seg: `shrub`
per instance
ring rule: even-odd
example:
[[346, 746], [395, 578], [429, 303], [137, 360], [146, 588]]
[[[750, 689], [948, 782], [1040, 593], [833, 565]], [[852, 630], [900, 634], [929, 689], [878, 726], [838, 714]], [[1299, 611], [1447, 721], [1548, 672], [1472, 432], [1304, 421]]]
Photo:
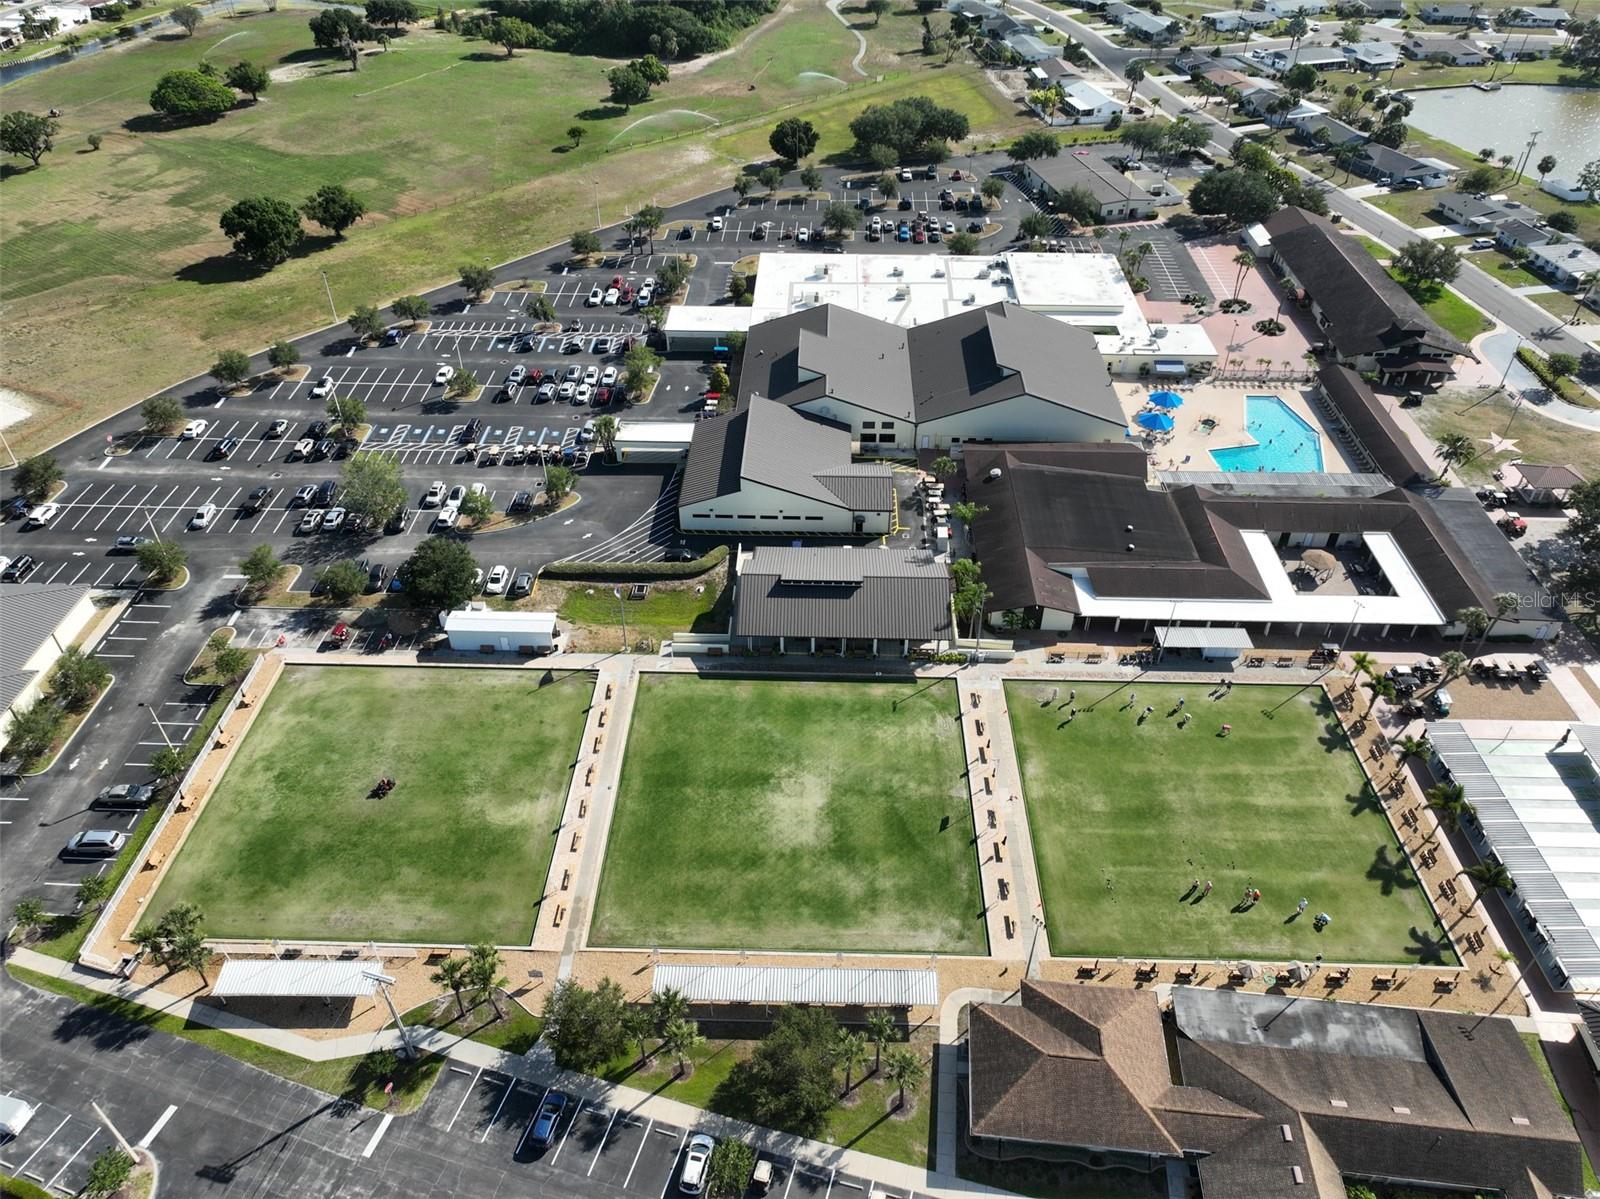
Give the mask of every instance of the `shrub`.
[[693, 578], [722, 563], [728, 556], [728, 547], [720, 544], [698, 559], [687, 562], [626, 562], [570, 561], [547, 565], [541, 574], [546, 578], [599, 582], [622, 582]]

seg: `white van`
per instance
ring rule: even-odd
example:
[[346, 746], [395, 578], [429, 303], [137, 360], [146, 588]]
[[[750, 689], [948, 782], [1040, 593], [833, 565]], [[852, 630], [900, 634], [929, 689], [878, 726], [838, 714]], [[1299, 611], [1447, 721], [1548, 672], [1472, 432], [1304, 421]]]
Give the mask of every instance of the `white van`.
[[37, 1107], [9, 1094], [2, 1094], [0, 1098], [0, 1141], [10, 1140], [20, 1135], [30, 1122], [37, 1111]]

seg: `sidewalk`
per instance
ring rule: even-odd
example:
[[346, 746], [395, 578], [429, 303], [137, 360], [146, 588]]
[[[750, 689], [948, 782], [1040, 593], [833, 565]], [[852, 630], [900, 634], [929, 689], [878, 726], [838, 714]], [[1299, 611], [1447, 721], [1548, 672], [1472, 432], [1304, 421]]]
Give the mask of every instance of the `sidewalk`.
[[[413, 1044], [475, 1068], [493, 1069], [538, 1086], [555, 1086], [586, 1101], [687, 1128], [706, 1131], [717, 1137], [745, 1140], [756, 1148], [826, 1170], [840, 1170], [938, 1199], [1010, 1193], [888, 1159], [752, 1125], [655, 1094], [560, 1070], [549, 1059], [542, 1043], [527, 1055], [514, 1055], [435, 1029], [414, 1029]], [[288, 1031], [271, 1028], [232, 1013], [162, 991], [79, 969], [74, 965], [20, 946], [10, 953], [12, 964], [136, 1003], [187, 1022], [224, 1030], [247, 1040], [311, 1060], [326, 1061], [399, 1046], [400, 1034], [394, 1030], [316, 1041]], [[954, 1163], [953, 1143], [947, 1156], [944, 1144], [947, 1126], [954, 1136], [954, 1125], [941, 1117], [939, 1161]], [[936, 1051], [936, 1063], [944, 1065], [943, 1044]], [[954, 1027], [953, 1014], [940, 1025]], [[936, 1080], [944, 1094], [943, 1074]]]

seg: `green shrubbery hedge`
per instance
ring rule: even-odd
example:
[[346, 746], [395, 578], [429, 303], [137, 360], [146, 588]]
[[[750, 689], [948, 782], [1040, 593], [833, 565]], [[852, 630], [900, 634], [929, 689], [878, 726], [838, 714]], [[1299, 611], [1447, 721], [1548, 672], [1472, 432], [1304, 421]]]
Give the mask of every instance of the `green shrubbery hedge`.
[[627, 582], [693, 578], [722, 563], [728, 557], [728, 546], [716, 546], [701, 558], [685, 562], [623, 562], [569, 561], [550, 564], [541, 573], [544, 578], [601, 582]]

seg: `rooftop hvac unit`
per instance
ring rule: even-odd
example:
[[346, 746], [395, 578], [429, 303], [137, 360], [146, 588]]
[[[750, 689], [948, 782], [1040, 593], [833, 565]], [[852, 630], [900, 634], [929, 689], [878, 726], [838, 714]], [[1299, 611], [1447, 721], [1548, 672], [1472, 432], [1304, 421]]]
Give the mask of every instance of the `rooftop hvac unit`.
[[992, 467], [988, 473], [988, 478], [991, 480], [998, 480], [1002, 475], [1002, 470], [998, 467]]
[[965, 297], [964, 304], [967, 305], [973, 305], [976, 301], [975, 293], [970, 293]]
[[941, 268], [936, 268], [933, 272], [933, 278], [945, 278], [946, 272]]

